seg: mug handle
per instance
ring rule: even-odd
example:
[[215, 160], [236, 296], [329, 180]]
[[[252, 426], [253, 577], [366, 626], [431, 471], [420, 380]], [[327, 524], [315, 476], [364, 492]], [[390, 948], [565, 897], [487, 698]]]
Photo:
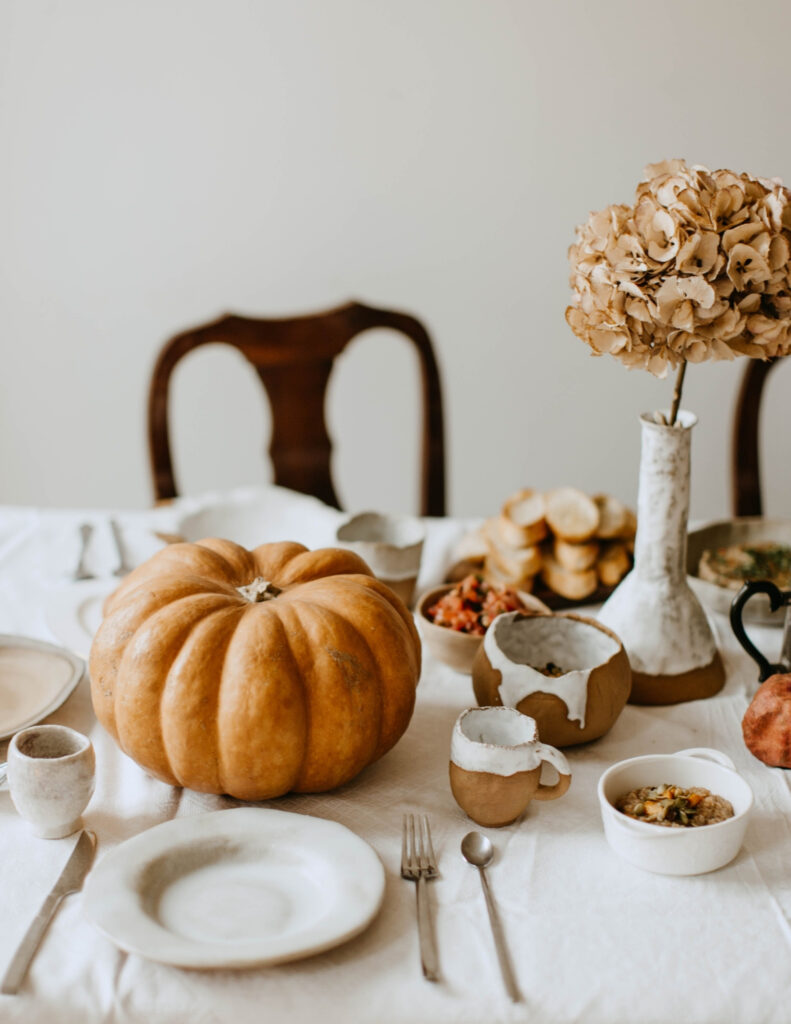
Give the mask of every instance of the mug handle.
[[748, 600], [757, 593], [764, 593], [769, 597], [771, 610], [776, 612], [785, 602], [787, 595], [769, 580], [747, 581], [732, 602], [730, 612], [730, 622], [735, 636], [743, 648], [759, 667], [759, 681], [764, 682], [773, 674], [786, 672], [787, 668], [783, 665], [773, 664], [759, 651], [748, 637], [743, 624], [743, 609]]
[[546, 762], [556, 769], [559, 777], [556, 783], [551, 785], [540, 783], [533, 797], [536, 800], [551, 800], [563, 796], [569, 787], [571, 779], [570, 767], [564, 755], [557, 749], [547, 744], [537, 743], [535, 749], [542, 763]]

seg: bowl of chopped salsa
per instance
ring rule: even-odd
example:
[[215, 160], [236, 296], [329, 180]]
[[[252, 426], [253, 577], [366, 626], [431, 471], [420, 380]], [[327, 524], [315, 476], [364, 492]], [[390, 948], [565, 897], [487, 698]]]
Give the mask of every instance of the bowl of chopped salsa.
[[470, 574], [459, 582], [436, 587], [424, 594], [418, 601], [417, 618], [424, 641], [432, 656], [459, 672], [470, 674], [473, 661], [489, 625], [501, 613], [518, 610], [540, 612], [550, 612], [543, 602], [527, 593], [488, 582], [479, 574]]

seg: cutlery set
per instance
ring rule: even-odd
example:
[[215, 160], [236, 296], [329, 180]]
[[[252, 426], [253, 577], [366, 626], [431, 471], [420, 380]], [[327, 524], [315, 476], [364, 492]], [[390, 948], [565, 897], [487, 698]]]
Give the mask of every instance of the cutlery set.
[[[86, 559], [90, 544], [95, 528], [93, 523], [81, 523], [79, 528], [80, 538], [80, 551], [77, 565], [72, 575], [73, 582], [95, 579], [96, 575], [89, 570], [86, 565]], [[120, 577], [128, 574], [134, 568], [128, 563], [120, 527], [116, 519], [111, 519], [109, 523], [110, 529], [118, 559], [118, 565], [113, 571], [113, 575]]]
[[[401, 874], [404, 879], [416, 882], [417, 917], [422, 969], [425, 977], [431, 981], [440, 981], [439, 961], [426, 886], [427, 880], [439, 877], [438, 863], [433, 847], [428, 816], [422, 815], [417, 820], [414, 814], [404, 814], [402, 826], [402, 845]], [[489, 885], [485, 870], [494, 857], [494, 848], [488, 838], [478, 832], [470, 832], [462, 839], [461, 852], [467, 863], [478, 868], [501, 972], [506, 990], [512, 1001], [521, 1002], [522, 997], [515, 978], [498, 912]]]

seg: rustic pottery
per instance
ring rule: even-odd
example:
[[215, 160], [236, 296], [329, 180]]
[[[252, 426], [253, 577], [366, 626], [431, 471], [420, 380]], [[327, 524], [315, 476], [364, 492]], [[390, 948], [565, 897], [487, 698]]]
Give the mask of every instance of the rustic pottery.
[[[571, 775], [565, 756], [553, 747], [540, 742], [536, 721], [511, 708], [501, 707], [467, 709], [457, 718], [452, 735], [449, 772], [452, 793], [457, 803], [474, 822], [485, 827], [500, 827], [514, 822], [527, 808], [531, 800], [552, 800], [564, 795], [570, 785]], [[549, 764], [558, 772], [558, 781], [553, 785], [542, 784], [540, 780], [543, 762]]]
[[30, 825], [34, 833], [42, 838], [64, 838], [81, 828], [81, 816], [89, 802], [94, 790], [95, 757], [93, 748], [88, 738], [75, 730], [59, 725], [39, 725], [14, 734], [8, 749], [8, 783], [12, 801], [18, 812]]
[[[482, 644], [483, 639], [481, 635], [466, 633], [443, 626], [436, 625], [427, 615], [428, 609], [458, 584], [452, 583], [435, 587], [421, 596], [417, 604], [417, 619], [423, 639], [433, 657], [460, 673], [471, 674], [475, 658]], [[521, 601], [530, 614], [541, 613], [549, 613], [549, 609], [544, 602], [530, 594], [521, 591], [517, 591]]]
[[411, 606], [421, 561], [425, 530], [418, 518], [366, 512], [354, 516], [336, 529], [336, 540], [338, 545], [354, 551], [369, 565], [377, 579], [389, 586], [407, 606]]
[[[733, 600], [730, 612], [730, 618], [733, 631], [737, 639], [744, 649], [756, 663], [759, 669], [759, 681], [764, 682], [774, 675], [791, 673], [791, 590], [784, 591], [768, 580], [753, 580], [746, 582]], [[743, 622], [745, 608], [748, 601], [756, 595], [761, 595], [769, 600], [771, 612], [777, 612], [785, 608], [783, 636], [779, 663], [774, 664], [752, 643], [745, 630]]]
[[628, 659], [618, 636], [595, 620], [571, 613], [527, 616], [517, 612], [500, 615], [488, 630], [473, 664], [473, 687], [477, 701], [481, 706], [502, 705], [515, 708], [535, 720], [542, 739], [556, 746], [563, 747], [598, 739], [611, 728], [626, 703], [631, 688], [631, 673]]
[[664, 705], [716, 695], [725, 682], [724, 669], [704, 609], [690, 587], [686, 575], [686, 546], [689, 499], [691, 429], [698, 420], [691, 412], [680, 411], [673, 427], [656, 421], [652, 414], [642, 414], [642, 448], [638, 495], [638, 517], [634, 567], [601, 608], [599, 620], [621, 637], [632, 667], [632, 704]]

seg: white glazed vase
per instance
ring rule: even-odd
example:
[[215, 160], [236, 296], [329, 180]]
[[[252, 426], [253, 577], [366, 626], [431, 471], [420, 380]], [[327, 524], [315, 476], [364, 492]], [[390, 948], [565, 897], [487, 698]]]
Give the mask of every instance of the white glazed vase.
[[660, 705], [707, 697], [719, 692], [724, 683], [724, 670], [705, 611], [688, 584], [686, 572], [687, 525], [689, 502], [691, 429], [698, 420], [691, 412], [679, 411], [675, 426], [659, 425], [650, 414], [642, 414], [642, 445], [638, 494], [637, 527], [634, 567], [601, 608], [599, 620], [620, 636], [632, 666], [632, 703]]

